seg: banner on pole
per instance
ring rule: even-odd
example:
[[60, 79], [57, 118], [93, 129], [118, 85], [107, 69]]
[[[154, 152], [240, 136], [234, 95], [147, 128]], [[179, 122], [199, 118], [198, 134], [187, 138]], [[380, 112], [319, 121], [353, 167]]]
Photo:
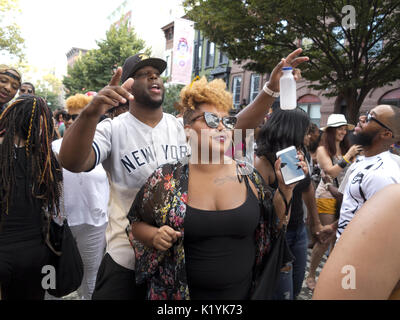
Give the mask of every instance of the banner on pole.
[[174, 30], [173, 53], [171, 79], [171, 83], [182, 84], [186, 85], [191, 82], [192, 71], [193, 57], [194, 35], [194, 22], [186, 19], [176, 19], [174, 22]]

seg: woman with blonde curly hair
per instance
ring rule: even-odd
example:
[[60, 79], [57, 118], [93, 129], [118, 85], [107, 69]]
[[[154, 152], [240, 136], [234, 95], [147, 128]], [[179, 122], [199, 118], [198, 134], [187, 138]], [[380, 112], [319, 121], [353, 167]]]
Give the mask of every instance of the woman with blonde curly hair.
[[[224, 156], [225, 152], [231, 145], [236, 118], [228, 113], [232, 106], [232, 96], [226, 89], [225, 83], [219, 79], [208, 82], [204, 77], [181, 90], [180, 106], [186, 131], [192, 152], [190, 158], [160, 167], [153, 173], [138, 193], [128, 215], [132, 225], [133, 243], [136, 255], [136, 282], [147, 284], [147, 299], [249, 299], [259, 279], [260, 269], [268, 255], [271, 243], [277, 231], [282, 225], [287, 210], [285, 203], [291, 199], [293, 187], [284, 185], [281, 174], [277, 173], [279, 192], [275, 192], [265, 185], [259, 173], [247, 163], [240, 163]], [[280, 159], [274, 165], [279, 168]]]
[[[108, 220], [108, 215], [109, 185], [107, 175], [101, 164], [89, 172], [73, 173], [63, 168], [64, 184], [64, 205], [68, 223], [75, 238], [81, 255], [84, 267], [84, 274], [81, 286], [77, 290], [80, 299], [87, 300], [91, 299], [95, 284], [97, 274], [105, 248], [105, 231]], [[83, 109], [94, 98], [81, 94], [77, 94], [66, 99], [66, 108], [68, 112], [66, 119], [66, 130], [68, 130]], [[62, 139], [58, 139], [52, 143], [53, 151], [58, 154], [61, 147]]]

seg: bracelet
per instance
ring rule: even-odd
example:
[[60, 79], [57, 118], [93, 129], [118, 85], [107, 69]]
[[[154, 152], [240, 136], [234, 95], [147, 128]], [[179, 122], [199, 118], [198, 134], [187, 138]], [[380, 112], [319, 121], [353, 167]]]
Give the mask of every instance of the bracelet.
[[343, 169], [347, 166], [347, 162], [343, 159], [341, 159], [338, 163], [339, 166]]
[[329, 182], [325, 184], [325, 188], [328, 192], [329, 191], [328, 188], [328, 187], [333, 185], [333, 184]]
[[345, 156], [342, 157], [344, 161], [345, 160], [349, 165], [350, 163], [345, 157]]
[[267, 81], [263, 87], [263, 90], [264, 92], [272, 97], [276, 98], [279, 97], [280, 93], [279, 92], [275, 92], [268, 88], [269, 81], [268, 83]]

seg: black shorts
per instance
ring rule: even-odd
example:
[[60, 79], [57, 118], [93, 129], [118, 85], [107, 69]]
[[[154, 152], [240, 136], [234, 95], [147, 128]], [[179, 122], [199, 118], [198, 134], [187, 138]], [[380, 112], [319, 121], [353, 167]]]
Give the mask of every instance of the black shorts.
[[135, 272], [120, 265], [115, 262], [107, 252], [101, 262], [97, 275], [95, 288], [92, 296], [92, 300], [145, 300], [146, 288], [144, 285], [136, 285], [135, 276]]

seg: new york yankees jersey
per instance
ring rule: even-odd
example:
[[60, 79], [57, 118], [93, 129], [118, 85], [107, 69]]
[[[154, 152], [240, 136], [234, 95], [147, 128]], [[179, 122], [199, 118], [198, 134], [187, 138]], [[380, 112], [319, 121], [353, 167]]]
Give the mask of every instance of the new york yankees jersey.
[[109, 222], [106, 231], [107, 251], [115, 262], [133, 271], [135, 258], [133, 249], [130, 244], [125, 229], [129, 224], [127, 214], [138, 191], [152, 173], [160, 166], [166, 163], [175, 161], [184, 157], [189, 152], [183, 125], [172, 115], [164, 113], [160, 122], [153, 128], [135, 118], [129, 111], [113, 119], [106, 119], [98, 124], [94, 138], [93, 147], [96, 157], [96, 165], [102, 163], [108, 175], [110, 183]]

